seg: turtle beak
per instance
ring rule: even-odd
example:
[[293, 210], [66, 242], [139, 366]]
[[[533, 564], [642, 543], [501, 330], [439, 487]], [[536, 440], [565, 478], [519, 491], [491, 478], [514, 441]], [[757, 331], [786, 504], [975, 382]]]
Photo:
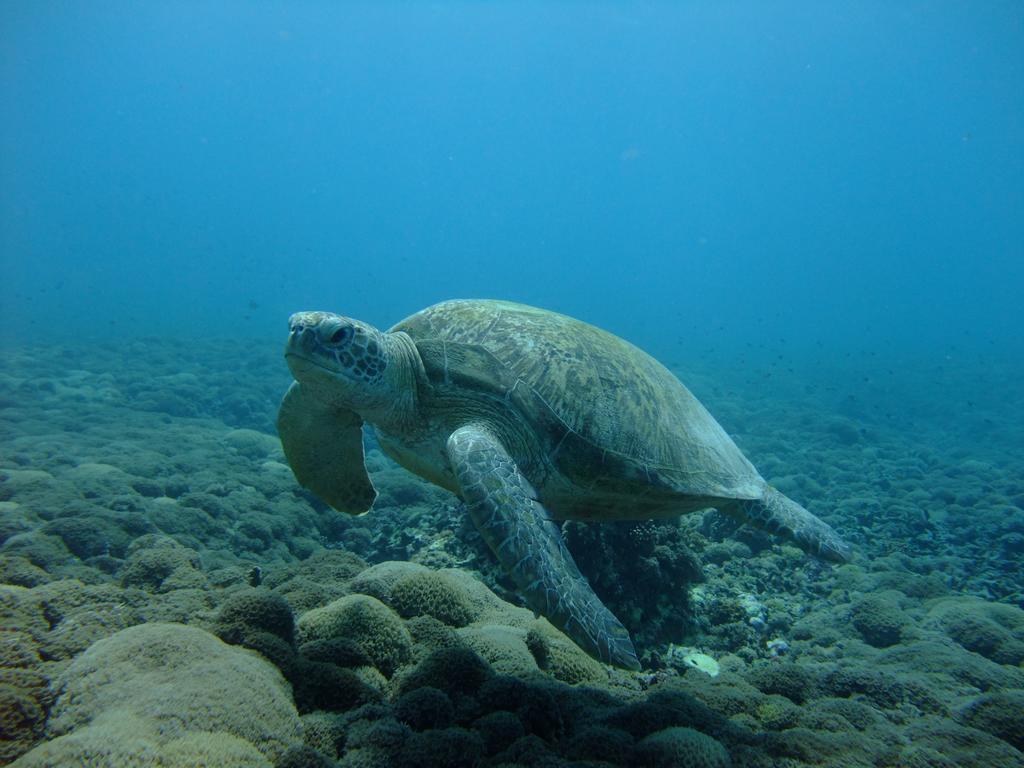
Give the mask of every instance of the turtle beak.
[[319, 352], [319, 345], [317, 339], [317, 326], [292, 322], [290, 332], [284, 350], [284, 356], [289, 369], [296, 380], [309, 382], [313, 378], [321, 377], [327, 373], [327, 369], [322, 365], [323, 356]]
[[316, 349], [318, 338], [321, 334], [321, 329], [325, 317], [329, 313], [317, 312], [298, 312], [289, 317], [289, 334], [285, 351], [285, 357], [294, 356], [308, 358], [312, 357]]

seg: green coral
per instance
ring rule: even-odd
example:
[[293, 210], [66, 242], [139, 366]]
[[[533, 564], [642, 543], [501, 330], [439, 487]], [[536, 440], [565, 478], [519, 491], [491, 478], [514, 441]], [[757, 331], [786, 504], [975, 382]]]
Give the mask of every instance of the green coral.
[[399, 753], [398, 758], [393, 764], [398, 768], [476, 768], [484, 754], [484, 740], [479, 734], [460, 728], [450, 727], [436, 729], [412, 734]]
[[[219, 768], [255, 768], [269, 763], [266, 757], [250, 742], [233, 735], [224, 733], [193, 732], [171, 740], [161, 747], [164, 763], [167, 768], [201, 768], [205, 766], [215, 765]], [[275, 761], [274, 768], [280, 768], [281, 764]]]
[[766, 729], [773, 730], [782, 730], [794, 726], [799, 718], [800, 709], [787, 698], [783, 696], [773, 694], [767, 696], [756, 704], [753, 714]]
[[475, 693], [493, 674], [489, 664], [471, 649], [460, 647], [438, 649], [421, 661], [400, 680], [399, 688], [402, 693], [426, 686], [436, 688], [455, 698], [459, 696]]
[[[760, 700], [762, 695], [755, 687], [739, 676], [725, 672], [716, 677], [699, 674], [688, 674], [683, 678], [673, 682], [673, 686], [686, 694], [688, 698], [694, 698], [707, 708], [726, 717], [732, 717], [741, 713], [751, 714], [754, 703]], [[654, 692], [659, 694], [664, 686], [659, 686], [658, 690]]]
[[634, 743], [633, 738], [625, 731], [600, 725], [586, 725], [571, 737], [560, 744], [561, 752], [575, 760], [590, 760], [619, 765], [630, 765]]
[[340, 598], [321, 608], [314, 609], [302, 615], [298, 622], [297, 641], [301, 644], [341, 637], [353, 640], [384, 675], [389, 677], [411, 657], [412, 638], [400, 618], [391, 609], [375, 598], [364, 594], [353, 594]]
[[811, 707], [804, 708], [810, 710], [840, 717], [855, 730], [861, 732], [884, 725], [885, 719], [877, 710], [855, 699], [845, 698], [822, 697], [814, 700]]
[[550, 661], [550, 645], [546, 635], [536, 627], [530, 627], [527, 631], [525, 642], [538, 667], [543, 670], [547, 669]]
[[61, 537], [68, 550], [81, 559], [104, 555], [110, 555], [121, 558], [132, 536], [106, 517], [94, 514], [64, 516], [48, 522], [42, 528], [44, 533]]
[[448, 727], [453, 723], [454, 709], [451, 699], [441, 690], [429, 686], [425, 686], [413, 690], [400, 697], [395, 704], [395, 713], [398, 720], [416, 731]]
[[72, 563], [75, 559], [60, 537], [48, 535], [36, 530], [13, 535], [2, 545], [3, 553], [8, 556], [19, 557], [29, 561], [33, 565], [48, 573], [53, 574], [61, 570], [61, 566]]
[[274, 768], [334, 768], [334, 761], [317, 750], [305, 745], [292, 747], [276, 761]]
[[950, 637], [965, 649], [981, 655], [997, 663], [1016, 666], [1024, 662], [1024, 611], [1013, 606], [991, 603], [973, 598], [949, 598], [936, 601], [930, 610], [930, 614]]
[[[888, 649], [878, 657], [879, 667], [884, 668], [904, 670], [919, 679], [921, 675], [933, 676], [952, 679], [962, 686], [968, 686], [984, 691], [1002, 688], [1024, 688], [1024, 670], [998, 664], [978, 654], [967, 652], [955, 643], [934, 641], [920, 641], [908, 644], [902, 644]], [[929, 711], [946, 711], [944, 706], [940, 710]]]
[[341, 586], [368, 568], [368, 564], [354, 553], [338, 548], [316, 552], [293, 567], [269, 575], [265, 581], [267, 587], [275, 588], [292, 579], [303, 579], [319, 584], [334, 587]]
[[391, 587], [390, 604], [404, 617], [408, 618], [421, 615], [429, 615], [451, 626], [462, 627], [474, 620], [476, 616], [471, 603], [459, 584], [445, 573], [428, 571], [410, 574], [399, 579]]
[[[747, 730], [713, 709], [687, 689], [685, 679], [669, 678], [650, 691], [646, 702], [671, 713], [674, 720], [669, 725], [684, 725], [695, 728], [717, 739], [736, 741], [747, 741], [752, 736]], [[732, 685], [728, 677], [714, 679], [701, 676], [709, 687], [717, 689], [739, 684], [748, 702], [746, 707], [761, 697], [738, 678], [732, 678]]]
[[882, 648], [899, 643], [907, 622], [900, 607], [894, 598], [887, 594], [870, 595], [855, 602], [851, 609], [851, 620], [854, 627], [868, 644]]
[[352, 723], [347, 736], [346, 751], [367, 749], [376, 750], [389, 757], [384, 764], [390, 764], [413, 733], [410, 728], [389, 715], [369, 720], [360, 719]]
[[219, 768], [271, 768], [272, 763], [249, 742], [227, 733], [186, 733], [171, 739], [164, 739], [148, 720], [121, 710], [102, 715], [94, 721], [72, 732], [43, 743], [17, 761], [18, 768], [52, 768], [56, 766], [87, 766], [91, 768], [193, 768], [215, 765]]
[[960, 719], [965, 724], [998, 737], [1024, 753], [1024, 690], [1010, 690], [984, 694], [971, 702], [960, 712]]
[[320, 711], [315, 711], [301, 716], [304, 743], [323, 754], [336, 759], [345, 742], [347, 725], [345, 715]]
[[55, 736], [73, 733], [105, 713], [122, 710], [142, 713], [160, 738], [176, 737], [191, 732], [206, 731], [229, 734], [253, 743], [262, 753], [273, 760], [293, 743], [301, 743], [301, 726], [286, 683], [275, 668], [259, 656], [225, 644], [212, 635], [195, 627], [156, 623], [133, 626], [96, 643], [72, 662], [59, 680], [60, 695], [49, 719], [48, 730]]
[[499, 710], [485, 714], [473, 722], [473, 729], [483, 737], [487, 754], [492, 755], [506, 749], [515, 741], [525, 735], [525, 729], [520, 719], [512, 712], [505, 710]]
[[338, 763], [339, 768], [379, 768], [390, 764], [392, 758], [390, 754], [383, 750], [377, 748], [369, 747], [349, 750]]
[[1018, 766], [1022, 764], [1021, 752], [1002, 739], [988, 732], [943, 718], [927, 715], [909, 722], [903, 732], [903, 737], [907, 743], [942, 755], [952, 766]]
[[492, 764], [504, 768], [512, 768], [512, 766], [527, 766], [539, 768], [561, 768], [568, 765], [558, 757], [544, 740], [534, 734], [528, 734], [515, 741], [493, 758]]
[[51, 768], [55, 766], [87, 766], [91, 768], [197, 768], [214, 765], [220, 768], [271, 768], [272, 763], [250, 742], [228, 733], [189, 732], [168, 739], [161, 735], [150, 721], [122, 710], [116, 710], [98, 717], [93, 723], [40, 745], [17, 761], [18, 768]]
[[713, 738], [693, 729], [684, 727], [673, 727], [652, 734], [646, 737], [637, 744], [634, 753], [635, 765], [647, 768], [727, 768], [731, 765], [729, 754], [723, 746]]
[[241, 641], [235, 644], [251, 649], [259, 653], [288, 675], [294, 663], [296, 654], [294, 646], [278, 636], [270, 632], [259, 630], [247, 632]]
[[554, 741], [565, 734], [568, 712], [562, 711], [567, 702], [568, 687], [538, 676], [526, 681], [511, 676], [495, 675], [480, 686], [477, 696], [480, 712], [507, 710], [516, 714], [522, 723], [527, 733], [539, 736], [546, 741]]
[[302, 613], [325, 605], [338, 598], [347, 594], [347, 590], [340, 585], [326, 584], [300, 576], [296, 576], [283, 581], [273, 581], [269, 578], [264, 580], [264, 584], [273, 588], [275, 592], [287, 600], [297, 613]]
[[556, 679], [570, 684], [587, 683], [602, 683], [608, 681], [608, 674], [605, 668], [544, 619], [532, 622], [528, 629], [535, 633], [531, 641], [537, 649], [543, 640], [542, 650], [546, 652], [544, 656], [546, 662], [545, 671]]
[[434, 618], [429, 616], [419, 616], [407, 621], [406, 625], [415, 643], [413, 653], [415, 661], [420, 661], [432, 652], [444, 648], [464, 647], [464, 643], [454, 629]]
[[294, 642], [294, 617], [291, 607], [283, 597], [265, 588], [245, 589], [233, 595], [223, 604], [213, 624], [213, 632], [227, 643], [247, 647], [260, 653], [288, 674], [291, 670], [295, 655]]
[[350, 591], [361, 593], [375, 597], [385, 603], [391, 603], [392, 591], [395, 584], [406, 577], [425, 574], [432, 572], [427, 568], [419, 564], [405, 561], [386, 561], [369, 567], [353, 577], [349, 585]]
[[822, 690], [837, 697], [846, 697], [857, 694], [862, 695], [881, 709], [890, 709], [898, 707], [907, 698], [907, 687], [899, 677], [882, 669], [873, 669], [854, 666], [845, 666], [833, 669], [824, 675], [820, 682]]
[[299, 653], [309, 660], [332, 663], [342, 667], [352, 667], [371, 666], [373, 662], [359, 644], [351, 638], [343, 637], [334, 637], [326, 639], [308, 642], [299, 647]]
[[637, 740], [647, 736], [670, 727], [681, 725], [688, 721], [670, 708], [662, 706], [650, 700], [640, 700], [616, 708], [606, 714], [603, 718], [603, 725], [612, 729], [624, 731]]
[[15, 629], [9, 629], [5, 626], [0, 632], [0, 668], [25, 667], [32, 667], [39, 664], [41, 660], [37, 643], [28, 633]]
[[44, 704], [37, 695], [33, 695], [33, 691], [6, 681], [0, 685], [0, 731], [3, 735], [0, 745], [0, 764], [8, 764], [15, 758], [27, 751], [35, 742], [42, 738], [46, 719]]
[[215, 633], [225, 641], [234, 644], [244, 644], [245, 637], [254, 632], [261, 631], [268, 632], [291, 644], [294, 639], [294, 617], [291, 607], [283, 597], [267, 589], [258, 588], [245, 590], [231, 596], [222, 606], [215, 621]]
[[303, 713], [317, 710], [332, 711], [346, 711], [368, 703], [379, 701], [381, 697], [376, 688], [370, 684], [355, 670], [338, 666], [330, 663], [311, 661], [299, 657], [289, 668], [289, 678], [292, 683], [294, 699], [298, 710]]
[[475, 651], [490, 664], [497, 673], [518, 676], [527, 675], [538, 670], [535, 659], [525, 643], [525, 634], [523, 630], [502, 626], [486, 625], [466, 628], [458, 631], [459, 636], [466, 645]]
[[816, 675], [807, 667], [795, 662], [766, 662], [758, 665], [749, 671], [748, 680], [763, 693], [781, 695], [798, 704], [804, 703], [815, 694], [817, 686]]
[[603, 666], [570, 641], [556, 638], [549, 643], [549, 651], [547, 672], [555, 678], [569, 684], [594, 683], [602, 683], [608, 681], [608, 673]]
[[150, 548], [139, 548], [129, 554], [119, 572], [121, 583], [127, 587], [136, 587], [151, 592], [162, 593], [184, 588], [201, 588], [206, 586], [206, 578], [202, 571], [198, 553], [165, 537]]
[[1, 554], [0, 559], [0, 584], [27, 587], [33, 587], [51, 581], [54, 577], [25, 557], [17, 555]]

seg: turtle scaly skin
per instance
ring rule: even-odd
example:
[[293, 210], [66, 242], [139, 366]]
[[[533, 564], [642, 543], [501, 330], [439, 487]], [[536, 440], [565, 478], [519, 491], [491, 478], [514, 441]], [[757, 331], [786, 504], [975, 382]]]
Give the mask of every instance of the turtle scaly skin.
[[767, 486], [761, 499], [737, 502], [735, 509], [729, 510], [742, 519], [770, 532], [793, 539], [806, 551], [831, 561], [844, 562], [850, 559], [852, 552], [850, 547], [831, 527], [771, 486]]
[[565, 631], [589, 652], [612, 663], [631, 669], [639, 669], [639, 663], [628, 632], [598, 598], [578, 569], [557, 528], [501, 442], [482, 426], [468, 425], [455, 431], [448, 440], [448, 448], [462, 493], [474, 523], [529, 605]]

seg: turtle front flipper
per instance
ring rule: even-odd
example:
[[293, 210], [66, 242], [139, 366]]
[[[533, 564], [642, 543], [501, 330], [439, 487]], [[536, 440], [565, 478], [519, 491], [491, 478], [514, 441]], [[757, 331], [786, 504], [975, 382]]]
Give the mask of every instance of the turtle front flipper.
[[377, 494], [365, 468], [361, 418], [350, 410], [332, 407], [317, 400], [304, 391], [299, 382], [293, 382], [281, 403], [277, 425], [285, 455], [298, 482], [336, 510], [355, 515], [364, 513], [371, 508]]
[[629, 634], [615, 616], [603, 605], [579, 570], [548, 513], [536, 499], [534, 491], [500, 441], [483, 426], [470, 425], [456, 430], [447, 440], [447, 452], [463, 497], [475, 526], [532, 608], [545, 616], [588, 652], [609, 663], [630, 669], [640, 668]]
[[852, 547], [844, 541], [835, 530], [797, 503], [767, 484], [761, 499], [739, 501], [730, 508], [723, 509], [742, 519], [766, 530], [789, 537], [806, 551], [832, 561], [848, 562], [852, 555]]

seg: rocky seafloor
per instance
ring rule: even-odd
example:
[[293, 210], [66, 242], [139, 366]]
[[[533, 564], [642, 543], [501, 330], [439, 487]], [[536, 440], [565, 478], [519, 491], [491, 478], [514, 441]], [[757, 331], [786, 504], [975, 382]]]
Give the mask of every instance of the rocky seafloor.
[[0, 358], [0, 763], [22, 766], [869, 766], [1024, 766], [1024, 410], [1019, 371], [964, 356], [882, 362], [869, 355], [829, 363], [701, 359], [687, 366], [685, 380], [768, 479], [841, 530], [858, 550], [852, 563], [835, 567], [711, 511], [670, 521], [564, 526], [567, 543], [596, 590], [632, 632], [645, 667], [639, 674], [610, 669], [592, 660], [549, 623], [522, 607], [450, 494], [419, 482], [371, 448], [367, 459], [380, 495], [372, 514], [351, 519], [326, 508], [295, 484], [274, 434], [274, 413], [289, 378], [273, 344], [153, 339], [95, 345], [6, 348]]

